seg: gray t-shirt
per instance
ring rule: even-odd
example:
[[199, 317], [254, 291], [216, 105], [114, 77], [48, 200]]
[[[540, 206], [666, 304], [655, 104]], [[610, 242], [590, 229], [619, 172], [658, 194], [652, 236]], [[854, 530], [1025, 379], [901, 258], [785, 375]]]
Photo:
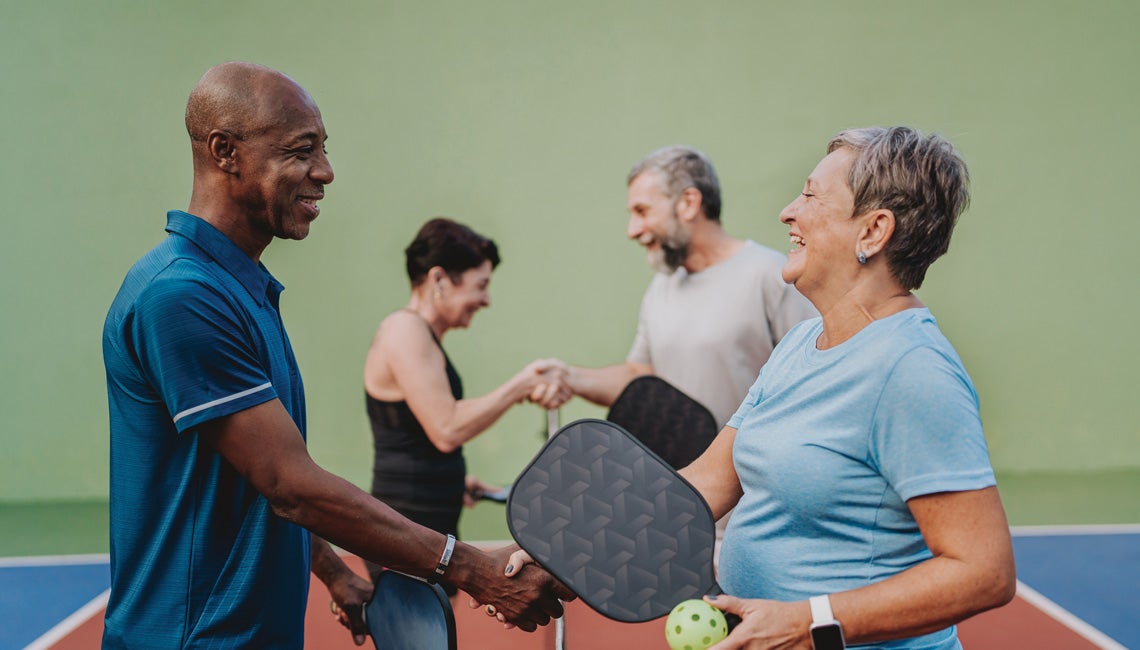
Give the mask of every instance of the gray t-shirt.
[[742, 249], [729, 259], [692, 274], [681, 268], [671, 274], [656, 274], [643, 297], [636, 337], [628, 357], [629, 362], [652, 365], [655, 373], [709, 408], [719, 427], [723, 427], [739, 406], [780, 338], [796, 323], [818, 315], [813, 306], [791, 285], [784, 283], [780, 273], [785, 261], [785, 255], [748, 240]]

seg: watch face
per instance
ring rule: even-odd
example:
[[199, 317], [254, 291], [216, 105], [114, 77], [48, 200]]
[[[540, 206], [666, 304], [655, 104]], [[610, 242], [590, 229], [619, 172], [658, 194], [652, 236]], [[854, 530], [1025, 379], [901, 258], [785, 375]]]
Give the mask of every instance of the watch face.
[[845, 643], [841, 628], [837, 623], [816, 626], [811, 629], [811, 636], [815, 650], [843, 650], [845, 647]]

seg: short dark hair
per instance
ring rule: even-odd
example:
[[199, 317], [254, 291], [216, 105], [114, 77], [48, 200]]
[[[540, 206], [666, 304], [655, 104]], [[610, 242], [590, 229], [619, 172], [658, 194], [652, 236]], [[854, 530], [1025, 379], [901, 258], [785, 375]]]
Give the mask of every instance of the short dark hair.
[[462, 273], [490, 261], [494, 269], [500, 262], [497, 246], [492, 240], [475, 232], [467, 226], [445, 217], [435, 217], [423, 224], [416, 236], [405, 250], [407, 273], [413, 287], [420, 285], [426, 278], [429, 270], [437, 266], [442, 268], [457, 283]]
[[845, 130], [834, 137], [828, 145], [828, 154], [843, 147], [855, 153], [847, 181], [854, 194], [854, 216], [876, 209], [890, 209], [895, 216], [895, 231], [885, 249], [889, 268], [899, 283], [907, 290], [919, 288], [930, 265], [948, 250], [952, 232], [959, 217], [969, 203], [969, 174], [966, 164], [950, 142], [936, 134], [927, 135], [907, 127], [898, 126], [890, 128], [874, 127]]
[[719, 222], [722, 208], [722, 201], [719, 180], [710, 159], [702, 152], [687, 146], [669, 146], [653, 152], [634, 165], [627, 176], [627, 186], [642, 174], [650, 171], [658, 174], [663, 190], [670, 200], [674, 200], [685, 190], [691, 187], [696, 188], [702, 195], [702, 211], [706, 218]]

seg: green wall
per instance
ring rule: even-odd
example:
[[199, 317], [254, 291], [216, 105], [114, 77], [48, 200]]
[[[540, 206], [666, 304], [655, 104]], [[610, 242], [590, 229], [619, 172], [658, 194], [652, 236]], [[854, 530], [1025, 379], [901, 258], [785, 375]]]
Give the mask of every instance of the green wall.
[[[472, 395], [487, 391], [533, 357], [554, 355], [586, 365], [618, 361], [627, 351], [648, 272], [640, 248], [624, 239], [624, 174], [640, 156], [664, 144], [687, 143], [709, 152], [723, 178], [727, 229], [782, 250], [789, 245], [776, 213], [798, 190], [832, 134], [847, 126], [904, 123], [950, 136], [972, 166], [974, 197], [947, 258], [935, 264], [921, 293], [964, 358], [979, 390], [994, 463], [1003, 472], [1140, 468], [1137, 343], [1140, 219], [1136, 218], [1140, 40], [1134, 38], [1140, 5], [1129, 2], [572, 2], [130, 2], [2, 0], [0, 15], [0, 174], [5, 204], [0, 257], [0, 501], [106, 496], [108, 451], [100, 334], [106, 310], [128, 265], [162, 238], [165, 209], [186, 207], [190, 185], [189, 152], [181, 122], [186, 94], [206, 67], [229, 59], [254, 60], [286, 71], [311, 91], [323, 109], [336, 176], [309, 240], [271, 245], [264, 261], [288, 287], [282, 302], [309, 394], [311, 447], [318, 462], [364, 486], [369, 478], [371, 444], [362, 404], [361, 363], [377, 322], [407, 298], [401, 252], [421, 221], [438, 213], [457, 217], [498, 240], [505, 259], [493, 282], [495, 306], [444, 340]], [[524, 405], [468, 448], [471, 467], [492, 480], [508, 480], [537, 449], [544, 420], [537, 408]], [[578, 401], [566, 409], [563, 420], [602, 413]]]

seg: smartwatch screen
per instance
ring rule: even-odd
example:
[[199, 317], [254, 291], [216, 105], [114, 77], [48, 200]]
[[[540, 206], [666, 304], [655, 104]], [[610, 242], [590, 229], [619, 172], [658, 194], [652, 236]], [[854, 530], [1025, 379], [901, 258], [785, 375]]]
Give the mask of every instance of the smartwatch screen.
[[815, 650], [843, 650], [845, 647], [845, 643], [841, 628], [838, 624], [831, 624], [815, 627], [811, 629], [811, 636]]

